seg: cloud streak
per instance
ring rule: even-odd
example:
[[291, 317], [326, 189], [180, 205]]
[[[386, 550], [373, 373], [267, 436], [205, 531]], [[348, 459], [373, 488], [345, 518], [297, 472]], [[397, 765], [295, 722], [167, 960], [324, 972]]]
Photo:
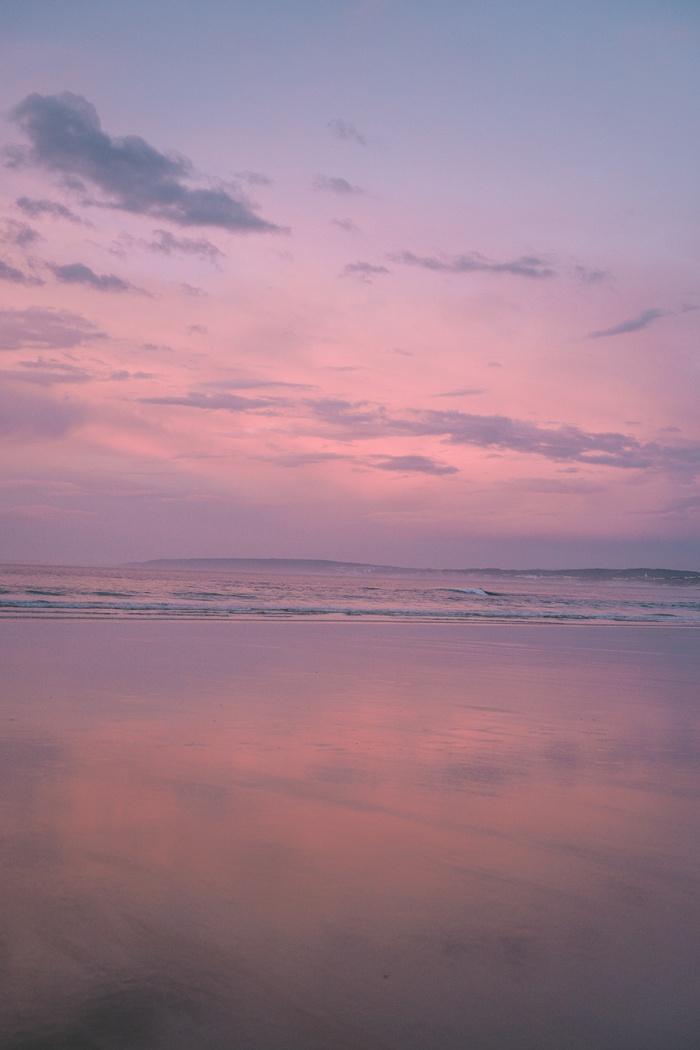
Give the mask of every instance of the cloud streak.
[[351, 183], [344, 178], [337, 176], [329, 176], [318, 174], [314, 180], [313, 184], [315, 189], [342, 195], [363, 194], [364, 190], [360, 187]]
[[422, 455], [405, 455], [401, 456], [388, 456], [373, 465], [377, 469], [405, 473], [421, 473], [436, 476], [440, 476], [457, 473], [458, 469], [453, 466], [439, 462], [433, 458]]
[[224, 188], [200, 188], [187, 185], [194, 175], [191, 163], [183, 157], [160, 152], [139, 136], [113, 138], [103, 131], [96, 108], [82, 96], [67, 92], [56, 95], [44, 96], [35, 93], [28, 96], [12, 110], [10, 116], [24, 131], [30, 143], [29, 148], [16, 154], [15, 164], [27, 163], [60, 175], [71, 185], [86, 192], [85, 183], [101, 192], [106, 202], [87, 200], [90, 204], [107, 203], [112, 207], [129, 212], [168, 220], [182, 226], [213, 226], [236, 232], [279, 232], [280, 228], [258, 216], [246, 200], [235, 197]]
[[88, 265], [80, 263], [74, 263], [65, 265], [51, 265], [50, 268], [59, 282], [66, 284], [78, 284], [104, 292], [121, 293], [129, 291], [145, 294], [143, 290], [112, 274], [97, 275]]
[[44, 215], [48, 215], [54, 218], [62, 218], [73, 223], [82, 224], [81, 218], [63, 204], [46, 199], [34, 199], [26, 197], [21, 197], [16, 202], [17, 206], [26, 214], [32, 217], [38, 217]]
[[377, 266], [367, 262], [360, 261], [353, 263], [348, 263], [341, 272], [340, 276], [346, 277], [348, 276], [357, 277], [369, 283], [374, 276], [380, 275], [389, 274], [390, 270], [386, 267], [381, 265]]
[[653, 322], [662, 317], [667, 316], [673, 312], [663, 310], [656, 308], [651, 308], [641, 313], [633, 318], [622, 322], [610, 328], [589, 333], [587, 339], [597, 339], [607, 337], [611, 337], [631, 333], [642, 330], [650, 326]]
[[96, 326], [81, 315], [65, 311], [34, 307], [21, 310], [0, 310], [0, 350], [15, 350], [24, 348], [43, 349], [70, 349], [92, 340], [105, 338], [105, 333], [98, 330]]
[[367, 141], [364, 135], [362, 135], [353, 123], [340, 119], [333, 119], [325, 125], [334, 137], [343, 141], [353, 141], [366, 147]]
[[39, 285], [44, 283], [38, 278], [29, 276], [17, 268], [1, 260], [0, 261], [0, 280], [16, 284], [31, 285]]
[[496, 262], [478, 253], [470, 253], [453, 256], [442, 255], [438, 256], [420, 256], [410, 251], [401, 251], [389, 255], [393, 261], [437, 272], [458, 274], [480, 272], [520, 276], [533, 279], [545, 279], [557, 276], [557, 272], [542, 258], [535, 256], [523, 256], [507, 262]]
[[152, 252], [169, 255], [176, 253], [198, 257], [215, 263], [221, 258], [225, 258], [225, 253], [210, 241], [205, 238], [176, 237], [169, 230], [155, 229], [150, 240], [141, 242], [145, 248]]

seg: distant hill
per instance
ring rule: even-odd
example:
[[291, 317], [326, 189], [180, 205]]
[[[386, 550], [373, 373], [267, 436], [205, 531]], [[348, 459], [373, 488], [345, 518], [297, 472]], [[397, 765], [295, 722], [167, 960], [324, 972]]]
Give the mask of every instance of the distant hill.
[[189, 571], [215, 571], [220, 572], [373, 576], [392, 576], [459, 575], [472, 577], [547, 578], [568, 578], [584, 580], [646, 580], [650, 582], [681, 583], [700, 583], [700, 572], [657, 568], [635, 568], [619, 569], [597, 568], [571, 569], [504, 569], [492, 567], [483, 568], [423, 569], [318, 559], [240, 558], [190, 558], [186, 559], [159, 559], [127, 563], [121, 567]]

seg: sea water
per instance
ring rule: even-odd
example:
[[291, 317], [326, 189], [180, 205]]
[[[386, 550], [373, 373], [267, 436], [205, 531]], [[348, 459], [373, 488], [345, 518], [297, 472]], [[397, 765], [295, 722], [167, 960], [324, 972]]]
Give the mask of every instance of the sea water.
[[320, 575], [154, 569], [52, 567], [7, 565], [0, 568], [0, 618], [38, 618], [277, 619], [369, 620], [521, 622], [700, 624], [700, 584], [643, 581], [595, 581], [524, 574], [516, 577], [410, 574], [396, 576], [328, 574]]

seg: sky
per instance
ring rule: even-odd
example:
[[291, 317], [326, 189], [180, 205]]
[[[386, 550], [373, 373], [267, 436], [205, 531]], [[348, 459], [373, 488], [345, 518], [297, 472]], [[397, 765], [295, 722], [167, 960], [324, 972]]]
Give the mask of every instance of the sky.
[[303, 557], [438, 567], [538, 567], [639, 566], [700, 569], [700, 255], [698, 233], [700, 7], [689, 0], [322, 0], [0, 0], [0, 561], [91, 565], [177, 557]]

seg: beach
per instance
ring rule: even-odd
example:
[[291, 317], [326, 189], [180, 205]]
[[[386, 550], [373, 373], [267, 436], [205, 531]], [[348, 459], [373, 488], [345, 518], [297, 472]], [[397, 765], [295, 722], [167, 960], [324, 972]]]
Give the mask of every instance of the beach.
[[0, 639], [2, 722], [0, 738], [3, 944], [0, 1043], [8, 1050], [88, 1048], [400, 1048], [404, 1050], [692, 1050], [700, 1037], [696, 970], [700, 953], [698, 800], [700, 635], [694, 627], [535, 624], [139, 621], [5, 621]]

